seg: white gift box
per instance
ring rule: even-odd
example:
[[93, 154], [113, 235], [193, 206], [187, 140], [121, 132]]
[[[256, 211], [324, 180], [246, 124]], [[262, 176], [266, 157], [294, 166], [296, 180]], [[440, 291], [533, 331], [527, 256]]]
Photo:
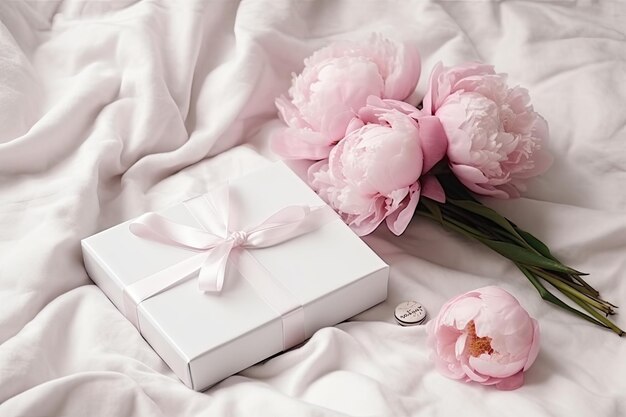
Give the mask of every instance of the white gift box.
[[[204, 292], [198, 289], [198, 272], [144, 300], [137, 300], [133, 318], [141, 334], [186, 385], [194, 390], [203, 390], [225, 378], [290, 347], [301, 340], [285, 340], [285, 328], [294, 325], [260, 294], [250, 270], [242, 275], [236, 256], [231, 259], [221, 292]], [[318, 329], [341, 322], [384, 300], [387, 295], [388, 266], [336, 216], [318, 227], [292, 239], [268, 247], [239, 249], [252, 257], [275, 283], [286, 291], [297, 305], [303, 339], [311, 337]], [[140, 281], [145, 281], [193, 258], [205, 256], [204, 252], [139, 237], [130, 230], [131, 220], [82, 240], [83, 255], [87, 273], [118, 308], [128, 316], [128, 289]], [[326, 205], [308, 186], [283, 163], [274, 163], [260, 170], [232, 181], [228, 185], [230, 196], [230, 212], [235, 211], [240, 225], [256, 225], [280, 210], [292, 205], [317, 207]], [[185, 204], [180, 203], [159, 212], [161, 216], [179, 224], [206, 230]]]

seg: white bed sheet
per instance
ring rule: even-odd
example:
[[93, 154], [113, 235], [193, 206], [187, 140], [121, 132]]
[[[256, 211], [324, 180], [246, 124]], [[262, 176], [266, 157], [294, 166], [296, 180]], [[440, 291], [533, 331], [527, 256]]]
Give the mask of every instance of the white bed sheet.
[[[199, 193], [221, 180], [253, 170], [272, 158], [266, 139], [279, 125], [272, 99], [289, 87], [291, 71], [301, 71], [303, 58], [334, 39], [359, 39], [374, 31], [416, 43], [421, 51], [426, 72], [440, 59], [449, 64], [478, 59], [489, 62], [529, 89], [537, 110], [549, 120], [555, 164], [549, 172], [534, 182], [522, 200], [488, 203], [549, 243], [557, 255], [574, 267], [592, 273], [590, 280], [611, 300], [626, 309], [626, 145], [626, 8], [623, 2], [559, 1], [544, 2], [402, 1], [164, 1], [62, 1], [0, 2], [0, 416], [433, 416], [461, 415], [468, 416], [621, 416], [626, 414], [626, 341], [546, 304], [510, 263], [487, 250], [424, 221], [413, 223], [400, 239], [381, 229], [364, 239], [392, 266], [388, 300], [351, 321], [319, 331], [303, 346], [233, 376], [203, 394], [188, 390], [84, 273], [79, 239], [148, 210], [156, 209]], [[418, 299], [433, 316], [444, 301], [459, 292], [497, 283], [512, 292], [542, 325], [541, 351], [521, 390], [509, 392], [458, 383], [438, 375], [428, 359], [424, 327], [402, 328], [392, 323], [392, 307], [406, 298]], [[425, 90], [426, 75], [422, 76], [415, 99]], [[616, 321], [626, 328], [624, 315]]]

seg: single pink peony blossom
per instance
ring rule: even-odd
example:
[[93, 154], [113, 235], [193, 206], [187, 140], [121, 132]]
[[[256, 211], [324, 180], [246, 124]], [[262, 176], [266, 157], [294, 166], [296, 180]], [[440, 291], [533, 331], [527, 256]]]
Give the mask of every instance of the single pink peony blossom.
[[436, 116], [440, 119], [449, 141], [447, 154], [451, 169], [462, 183], [475, 193], [503, 198], [519, 197], [519, 192], [525, 190], [524, 180], [545, 172], [553, 160], [546, 149], [548, 137], [548, 127], [546, 121], [533, 110], [527, 90], [520, 87], [509, 88], [506, 83], [506, 75], [495, 73], [493, 66], [470, 63], [454, 67], [447, 68], [438, 63], [431, 75], [429, 88], [423, 102], [425, 112]]
[[275, 100], [281, 118], [289, 126], [277, 133], [273, 138], [273, 149], [284, 158], [319, 160], [327, 158], [332, 148], [346, 133], [346, 128], [361, 107], [365, 106], [367, 97], [373, 95], [377, 97], [402, 100], [411, 94], [415, 88], [420, 74], [420, 63], [418, 51], [409, 45], [395, 43], [378, 35], [374, 35], [366, 42], [337, 42], [319, 50], [305, 60], [305, 67], [301, 74], [294, 77], [289, 93], [289, 98], [282, 96]]
[[382, 100], [372, 95], [368, 100], [368, 105], [359, 112], [360, 118], [353, 119], [349, 125], [347, 134], [330, 153], [329, 159], [317, 162], [309, 170], [309, 182], [314, 190], [338, 212], [349, 226], [359, 235], [370, 234], [384, 219], [393, 234], [399, 235], [405, 230], [415, 211], [422, 192], [439, 201], [443, 201], [445, 197], [443, 190], [434, 177], [427, 177], [422, 187], [419, 181], [422, 174], [426, 172], [445, 155], [446, 143], [445, 137], [437, 119], [431, 116], [418, 123], [413, 117], [419, 117], [420, 111], [409, 104], [392, 100]]
[[537, 321], [530, 316], [513, 296], [499, 287], [489, 286], [466, 293], [450, 300], [442, 307], [437, 317], [428, 323], [427, 328], [428, 337], [427, 342], [434, 350], [432, 356], [439, 371], [445, 376], [470, 382], [474, 381], [486, 385], [493, 385], [502, 390], [511, 390], [520, 387], [524, 381], [523, 374], [535, 361], [539, 348], [539, 327]]

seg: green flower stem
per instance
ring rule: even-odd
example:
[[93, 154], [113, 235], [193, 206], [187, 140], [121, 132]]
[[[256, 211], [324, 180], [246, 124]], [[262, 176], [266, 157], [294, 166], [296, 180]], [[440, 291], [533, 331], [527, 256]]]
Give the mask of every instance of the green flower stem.
[[587, 304], [601, 311], [607, 315], [614, 314], [613, 310], [607, 305], [603, 303], [597, 301], [581, 293], [575, 289], [550, 275], [534, 268], [530, 268], [535, 274], [547, 281], [563, 293], [570, 298], [575, 297]]
[[464, 224], [472, 224], [476, 228], [480, 230], [486, 237], [495, 237], [494, 232], [497, 234], [498, 229], [491, 228], [479, 219], [475, 218], [469, 213], [463, 211], [463, 210], [451, 205], [443, 205], [441, 208], [443, 215], [449, 219], [455, 219], [460, 222], [467, 222]]
[[569, 306], [548, 291], [543, 284], [539, 281], [537, 277], [530, 272], [527, 268], [522, 265], [516, 263], [516, 265], [538, 291], [542, 299], [566, 310], [576, 315], [585, 320], [602, 327], [609, 328], [601, 322], [586, 314]]
[[[549, 259], [553, 260], [560, 263], [560, 261], [550, 253], [549, 249], [540, 241], [531, 234], [520, 229], [516, 226], [513, 228], [530, 244], [544, 256]], [[568, 280], [573, 282], [576, 281], [585, 288], [587, 293], [594, 296], [600, 296], [599, 292], [592, 287], [584, 280], [580, 276], [575, 274], [565, 276]]]
[[535, 273], [547, 281], [569, 298], [575, 297], [584, 303], [600, 311], [606, 315], [606, 317], [615, 314], [614, 308], [618, 308], [618, 307], [604, 300], [584, 294], [579, 291], [575, 288], [570, 286], [565, 283], [561, 282], [553, 275], [548, 274], [544, 271], [535, 270]]
[[[610, 320], [606, 317], [601, 314], [593, 308], [588, 301], [571, 291], [567, 287], [563, 287], [562, 292], [570, 299], [593, 316], [596, 319], [602, 323], [605, 327], [609, 328], [613, 331], [619, 336], [623, 336], [625, 332], [617, 326]], [[542, 277], [560, 290], [562, 289], [554, 285], [559, 282], [548, 279], [551, 277]]]
[[572, 275], [572, 278], [579, 282], [582, 286], [583, 286], [591, 293], [595, 296], [599, 296], [600, 295], [599, 291], [598, 291], [592, 287], [583, 279], [578, 275]]
[[619, 336], [624, 336], [625, 332], [617, 326], [610, 320], [595, 310], [587, 304], [580, 300], [576, 298], [572, 298], [572, 302], [573, 301], [588, 312], [594, 317], [598, 320], [602, 322], [605, 326], [609, 328]]
[[[477, 202], [469, 202], [465, 200], [451, 200], [444, 206], [458, 213], [468, 212], [473, 214], [473, 216], [468, 216], [472, 222], [487, 222], [491, 223], [490, 230], [501, 237], [510, 240], [514, 243], [517, 243], [538, 254], [541, 254], [523, 238], [509, 220], [501, 216], [496, 212]], [[474, 205], [479, 211], [471, 211], [466, 208], [468, 204]]]
[[[474, 239], [477, 237], [473, 234], [467, 231], [463, 228], [448, 222], [444, 221], [439, 223], [443, 225], [443, 226], [459, 233], [469, 238]], [[416, 213], [421, 216], [426, 217], [437, 222], [440, 222], [435, 216], [430, 213], [418, 210]]]
[[[587, 288], [581, 285], [577, 282], [573, 280], [571, 275], [553, 273], [555, 274], [550, 275], [555, 279], [560, 281], [566, 285], [570, 286], [580, 292], [597, 301], [602, 301], [595, 297], [594, 293], [590, 292]], [[614, 308], [616, 306], [610, 305]], [[606, 302], [604, 303], [611, 304]]]
[[[489, 226], [484, 223], [489, 220], [479, 216], [472, 217], [468, 213], [464, 212], [462, 207], [454, 205], [454, 200], [449, 200], [450, 204], [442, 205], [441, 210], [445, 215], [450, 210], [450, 214], [457, 215], [459, 220], [456, 224], [460, 227], [459, 223], [465, 221], [475, 225], [477, 223], [483, 226], [479, 229], [483, 235], [500, 240], [500, 239], [523, 246], [538, 255], [543, 254], [524, 240], [517, 227], [512, 225], [507, 219], [499, 215], [494, 211], [490, 209], [492, 216], [499, 216], [501, 219], [499, 223], [501, 224], [505, 222], [512, 227], [508, 229], [515, 233], [508, 232], [501, 227], [497, 227], [497, 223], [493, 222], [491, 228], [487, 229]], [[571, 275], [564, 274], [560, 276], [555, 274], [554, 277], [574, 287], [579, 291], [591, 296], [598, 295], [597, 291], [588, 286], [584, 286], [576, 282]], [[550, 255], [549, 259], [552, 259], [560, 263], [560, 262]], [[528, 236], [532, 236], [526, 232], [520, 231]], [[544, 253], [549, 251], [545, 247]], [[450, 215], [445, 217], [450, 220]]]
[[[596, 325], [610, 329], [620, 336], [625, 335], [622, 330], [600, 312], [607, 315], [614, 314], [614, 305], [599, 298], [599, 292], [589, 285], [580, 277], [582, 273], [564, 265], [552, 255], [546, 245], [508, 220], [471, 197], [464, 200], [463, 190], [456, 190], [457, 200], [450, 199], [442, 204], [426, 198], [422, 198], [416, 210], [416, 214], [430, 219], [441, 224], [445, 228], [463, 235], [471, 239], [477, 240], [514, 263], [537, 290], [543, 299], [568, 311]], [[553, 294], [541, 283], [540, 279], [544, 280], [584, 310], [579, 310], [565, 303]]]

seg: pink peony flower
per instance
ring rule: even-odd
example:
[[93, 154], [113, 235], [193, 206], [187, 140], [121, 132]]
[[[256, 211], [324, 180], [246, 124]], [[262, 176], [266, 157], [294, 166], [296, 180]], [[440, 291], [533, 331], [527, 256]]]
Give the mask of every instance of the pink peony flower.
[[548, 137], [548, 127], [546, 121], [533, 110], [527, 90], [520, 87], [509, 88], [506, 83], [506, 75], [495, 73], [493, 66], [471, 63], [449, 68], [438, 64], [431, 73], [430, 85], [423, 102], [425, 112], [436, 116], [440, 119], [449, 141], [447, 154], [451, 168], [460, 181], [475, 193], [503, 198], [518, 197], [520, 192], [525, 190], [524, 181], [547, 170], [553, 160], [545, 148]]
[[418, 51], [406, 44], [397, 44], [378, 35], [374, 35], [366, 42], [337, 42], [319, 50], [305, 60], [305, 67], [302, 73], [294, 78], [289, 93], [290, 99], [282, 96], [275, 101], [281, 118], [289, 126], [273, 137], [273, 149], [284, 158], [318, 160], [327, 158], [332, 148], [346, 133], [346, 128], [359, 109], [365, 105], [367, 97], [371, 95], [378, 97], [402, 100], [411, 94], [417, 83], [420, 71], [420, 63]]
[[439, 371], [449, 378], [462, 379], [466, 382], [474, 381], [486, 385], [493, 385], [502, 390], [511, 390], [520, 387], [524, 380], [523, 374], [535, 361], [539, 348], [539, 329], [537, 321], [530, 316], [513, 296], [499, 287], [489, 286], [459, 296], [447, 302], [441, 309], [438, 316], [427, 324], [428, 337], [427, 342], [434, 350], [433, 357]]
[[398, 236], [404, 231], [413, 215], [422, 191], [438, 201], [444, 201], [444, 191], [434, 177], [425, 179], [423, 186], [417, 180], [445, 155], [446, 140], [437, 119], [429, 116], [419, 123], [412, 117], [419, 117], [420, 111], [409, 104], [392, 100], [382, 100], [374, 96], [369, 98], [368, 105], [359, 112], [360, 118], [353, 119], [348, 128], [348, 133], [330, 153], [329, 159], [315, 163], [309, 170], [309, 181], [313, 189], [339, 213], [350, 227], [359, 235], [369, 234], [385, 219], [390, 230]]

